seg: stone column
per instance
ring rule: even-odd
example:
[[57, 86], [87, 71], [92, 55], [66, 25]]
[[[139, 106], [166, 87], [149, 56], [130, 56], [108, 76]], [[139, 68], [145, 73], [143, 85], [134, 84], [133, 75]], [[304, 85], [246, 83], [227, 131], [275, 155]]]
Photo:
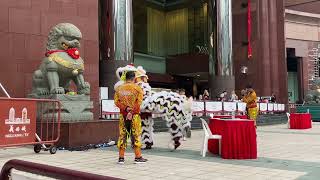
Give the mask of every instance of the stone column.
[[276, 93], [277, 101], [281, 103], [287, 103], [288, 96], [287, 77], [287, 68], [285, 54], [285, 45], [284, 22], [284, 1], [257, 0], [257, 7], [258, 37], [258, 57], [256, 60], [258, 65], [257, 74], [257, 82], [255, 83], [256, 89], [259, 89], [258, 96], [270, 96], [272, 92]]
[[133, 23], [132, 4], [132, 0], [109, 0], [107, 1], [100, 1], [100, 17], [99, 21], [100, 39], [100, 68], [99, 72], [100, 76], [100, 86], [109, 88], [108, 93], [111, 100], [113, 97], [114, 92], [113, 85], [118, 81], [115, 74], [116, 69], [121, 66], [124, 66], [132, 62], [133, 62]]
[[122, 60], [129, 61], [133, 59], [133, 45], [132, 41], [133, 33], [133, 26], [132, 22], [133, 18], [132, 9], [132, 0], [115, 0], [112, 9], [113, 14], [112, 19], [114, 30], [111, 32], [115, 38], [114, 42], [115, 54], [115, 60]]
[[[271, 84], [271, 64], [272, 66], [270, 59], [270, 41], [271, 35], [270, 37], [271, 31], [275, 29], [274, 28], [270, 26], [270, 22], [272, 14], [269, 13], [269, 9], [268, 0], [259, 0], [258, 3], [258, 18], [259, 23], [258, 30], [260, 47], [259, 48], [259, 57], [256, 61], [260, 61], [259, 71], [257, 72], [261, 72], [260, 79], [259, 77], [262, 86], [264, 86], [264, 88], [260, 89], [260, 96], [266, 96], [271, 95], [272, 91]], [[275, 45], [273, 41], [273, 43], [271, 42], [274, 46]]]
[[213, 40], [211, 40], [213, 46], [211, 52], [210, 50], [209, 71], [210, 75], [209, 80], [211, 95], [212, 98], [219, 94], [226, 89], [230, 93], [235, 87], [235, 81], [233, 69], [232, 54], [232, 11], [231, 0], [210, 0], [209, 3], [209, 24], [209, 32]]

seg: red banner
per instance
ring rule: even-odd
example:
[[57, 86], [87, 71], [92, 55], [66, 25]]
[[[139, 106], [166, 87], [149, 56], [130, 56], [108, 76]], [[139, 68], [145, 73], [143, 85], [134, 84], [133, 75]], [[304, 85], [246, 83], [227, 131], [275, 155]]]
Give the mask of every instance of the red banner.
[[36, 101], [13, 101], [9, 99], [0, 101], [0, 116], [1, 120], [0, 127], [0, 145], [20, 144], [25, 143], [30, 143], [35, 142], [36, 120]]
[[250, 0], [248, 0], [248, 5], [247, 10], [248, 8], [247, 17], [247, 28], [248, 44], [248, 58], [249, 60], [252, 56], [251, 38], [251, 4]]

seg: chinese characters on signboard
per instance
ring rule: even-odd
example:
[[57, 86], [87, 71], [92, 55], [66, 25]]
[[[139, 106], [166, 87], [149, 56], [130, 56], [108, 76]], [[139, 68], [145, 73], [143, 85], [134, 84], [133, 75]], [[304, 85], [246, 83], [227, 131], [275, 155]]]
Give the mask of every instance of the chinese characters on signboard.
[[0, 116], [1, 120], [0, 129], [0, 145], [21, 144], [26, 143], [30, 143], [35, 141], [36, 124], [36, 102], [30, 101], [20, 101], [4, 100], [0, 102]]
[[16, 117], [15, 110], [12, 106], [9, 111], [9, 118], [5, 120], [5, 126], [7, 127], [8, 131], [5, 135], [5, 138], [21, 137], [25, 137], [29, 136], [29, 134], [27, 130], [27, 126], [30, 125], [30, 119], [28, 119], [27, 112], [27, 108], [23, 108], [22, 112], [21, 117]]

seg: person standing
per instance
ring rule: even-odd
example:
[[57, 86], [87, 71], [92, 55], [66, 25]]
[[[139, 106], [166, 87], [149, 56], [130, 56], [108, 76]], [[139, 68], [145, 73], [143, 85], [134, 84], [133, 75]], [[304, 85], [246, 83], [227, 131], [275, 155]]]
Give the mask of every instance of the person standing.
[[204, 90], [204, 92], [202, 98], [203, 96], [203, 100], [209, 100], [210, 99], [210, 95], [208, 91], [209, 90]]
[[185, 91], [185, 89], [180, 89], [179, 91], [179, 95], [180, 95], [185, 99], [187, 99]]
[[244, 101], [247, 105], [248, 114], [250, 119], [254, 120], [254, 123], [256, 127], [256, 121], [258, 113], [257, 102], [257, 97], [256, 93], [250, 85], [246, 87], [246, 93], [244, 97], [243, 98], [243, 103]]
[[135, 73], [136, 72], [132, 71], [125, 72], [125, 83], [116, 88], [116, 91], [114, 97], [115, 105], [120, 109], [119, 132], [119, 137], [117, 145], [119, 149], [119, 157], [118, 164], [124, 164], [124, 156], [128, 138], [131, 138], [132, 147], [135, 153], [135, 158], [134, 162], [137, 164], [140, 163], [144, 163], [148, 160], [142, 157], [141, 152], [141, 129], [140, 106], [143, 100], [143, 90], [139, 86], [134, 83], [135, 77]]
[[238, 97], [235, 92], [234, 89], [231, 93], [230, 101], [233, 102], [238, 101]]
[[274, 92], [272, 92], [272, 96], [271, 97], [270, 102], [276, 103], [276, 96]]
[[246, 93], [247, 93], [245, 89], [242, 89], [241, 92], [241, 100], [243, 103], [243, 98], [245, 97]]
[[221, 102], [222, 101], [227, 101], [227, 91], [223, 91], [220, 95]]

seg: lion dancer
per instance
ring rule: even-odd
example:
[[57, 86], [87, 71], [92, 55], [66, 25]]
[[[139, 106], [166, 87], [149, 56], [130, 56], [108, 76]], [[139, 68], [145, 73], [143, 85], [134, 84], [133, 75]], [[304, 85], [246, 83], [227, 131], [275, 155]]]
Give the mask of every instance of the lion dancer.
[[190, 121], [192, 117], [191, 109], [192, 99], [186, 100], [184, 97], [176, 93], [170, 92], [164, 92], [166, 91], [156, 93], [152, 91], [150, 86], [147, 81], [148, 77], [145, 70], [140, 66], [136, 68], [136, 83], [143, 89], [144, 93], [144, 97], [141, 109], [142, 111], [141, 115], [142, 121], [142, 141], [145, 145], [145, 149], [151, 149], [154, 143], [153, 132], [153, 127], [154, 121], [153, 121], [151, 112], [163, 114], [163, 118], [167, 121], [167, 126], [172, 137], [169, 143], [169, 148], [173, 150], [181, 145], [180, 140], [183, 136], [183, 130], [188, 127], [190, 127]]
[[[152, 113], [150, 112], [141, 112], [142, 128], [142, 144], [146, 145], [145, 146], [145, 149], [151, 149], [152, 147], [154, 138], [152, 137], [154, 136], [153, 129], [154, 122], [152, 118]], [[140, 66], [138, 66], [136, 71], [136, 75], [135, 82], [138, 86], [142, 87], [146, 84], [148, 80], [148, 76], [146, 75], [146, 71]], [[151, 86], [150, 89], [146, 88], [143, 88], [144, 94], [143, 103], [147, 101], [145, 100], [150, 97], [151, 93]]]
[[140, 112], [140, 108], [143, 98], [143, 91], [139, 86], [134, 83], [135, 75], [135, 71], [124, 71], [122, 75], [121, 79], [125, 79], [124, 84], [117, 86], [115, 94], [114, 99], [116, 106], [120, 109], [119, 132], [119, 139], [117, 145], [119, 149], [119, 157], [118, 164], [124, 164], [124, 156], [128, 138], [131, 138], [132, 146], [134, 150], [135, 154], [135, 158], [134, 162], [137, 164], [140, 163], [144, 163], [148, 160], [142, 157], [141, 152], [141, 119], [139, 114]]
[[254, 120], [255, 128], [256, 126], [256, 121], [258, 113], [257, 101], [257, 97], [256, 93], [250, 85], [249, 84], [246, 88], [246, 94], [243, 98], [243, 103], [244, 101], [247, 105], [248, 113], [250, 119]]

